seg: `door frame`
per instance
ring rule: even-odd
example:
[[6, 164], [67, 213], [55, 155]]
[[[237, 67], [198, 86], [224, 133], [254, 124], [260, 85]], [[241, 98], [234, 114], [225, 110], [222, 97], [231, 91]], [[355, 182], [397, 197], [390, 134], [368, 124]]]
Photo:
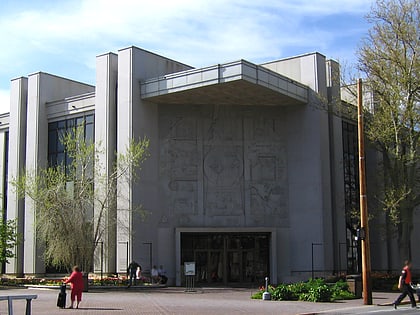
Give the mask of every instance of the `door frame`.
[[[239, 233], [269, 233], [269, 268], [270, 268], [268, 277], [271, 279], [277, 279], [277, 233], [275, 228], [175, 228], [175, 259], [176, 267], [175, 265], [176, 275], [176, 285], [181, 287], [181, 280], [183, 272], [181, 269], [181, 234], [184, 233], [232, 233], [232, 234]], [[224, 259], [227, 259], [226, 255], [224, 255]], [[226, 275], [226, 271], [224, 274]]]

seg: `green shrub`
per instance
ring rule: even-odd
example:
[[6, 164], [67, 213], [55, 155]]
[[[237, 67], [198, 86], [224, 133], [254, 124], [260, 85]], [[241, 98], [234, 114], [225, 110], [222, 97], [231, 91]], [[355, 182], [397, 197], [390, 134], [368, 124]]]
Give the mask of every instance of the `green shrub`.
[[348, 291], [342, 291], [338, 292], [334, 292], [333, 295], [332, 299], [335, 300], [347, 300], [354, 299], [356, 298], [354, 294]]
[[355, 297], [355, 295], [349, 291], [349, 288], [348, 283], [343, 280], [340, 280], [334, 284], [331, 288], [332, 292], [332, 296], [333, 300], [337, 300], [354, 299]]
[[[339, 299], [351, 299], [356, 297], [348, 289], [348, 285], [345, 281], [341, 280], [333, 284], [327, 283], [322, 279], [311, 279], [306, 282], [300, 282], [292, 284], [281, 284], [276, 287], [269, 286], [268, 292], [270, 293], [273, 300], [298, 300], [316, 302], [330, 302]], [[265, 290], [262, 286], [259, 292], [252, 295], [252, 299], [262, 299], [263, 293]]]
[[317, 287], [311, 287], [308, 294], [309, 296], [309, 301], [316, 302], [331, 302], [332, 298], [332, 292], [328, 286], [324, 284]]
[[347, 282], [343, 280], [340, 279], [340, 280], [333, 284], [332, 289], [334, 291], [347, 291], [349, 290], [349, 286]]
[[264, 291], [261, 291], [261, 290], [251, 295], [251, 299], [260, 299], [261, 301]]
[[273, 300], [298, 300], [298, 294], [294, 291], [293, 286], [293, 285], [289, 284], [291, 285], [280, 284], [273, 290], [272, 297]]

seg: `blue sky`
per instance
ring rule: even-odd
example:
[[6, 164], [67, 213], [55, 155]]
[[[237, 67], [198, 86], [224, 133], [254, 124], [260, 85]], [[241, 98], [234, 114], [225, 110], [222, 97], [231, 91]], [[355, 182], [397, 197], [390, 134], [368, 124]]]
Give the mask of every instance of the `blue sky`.
[[364, 18], [370, 10], [373, 0], [187, 0], [59, 0], [0, 0], [0, 112], [7, 112], [9, 107], [9, 91], [11, 79], [42, 71], [95, 85], [95, 56], [109, 52], [115, 52], [127, 46], [136, 46], [179, 61], [197, 68], [242, 59], [257, 63], [318, 51], [329, 58], [350, 64], [355, 62], [355, 52], [361, 40], [367, 33], [369, 26]]

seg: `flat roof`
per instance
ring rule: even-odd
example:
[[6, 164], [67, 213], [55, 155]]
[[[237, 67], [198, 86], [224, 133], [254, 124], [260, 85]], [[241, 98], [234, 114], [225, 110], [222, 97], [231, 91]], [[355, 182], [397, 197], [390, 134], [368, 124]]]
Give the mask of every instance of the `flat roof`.
[[262, 106], [266, 105], [275, 106], [300, 105], [308, 104], [308, 87], [289, 78], [263, 67], [244, 60], [222, 64], [199, 69], [188, 70], [150, 79], [140, 82], [141, 98], [159, 104], [186, 105], [190, 104], [199, 105], [211, 104], [226, 105], [247, 105]]

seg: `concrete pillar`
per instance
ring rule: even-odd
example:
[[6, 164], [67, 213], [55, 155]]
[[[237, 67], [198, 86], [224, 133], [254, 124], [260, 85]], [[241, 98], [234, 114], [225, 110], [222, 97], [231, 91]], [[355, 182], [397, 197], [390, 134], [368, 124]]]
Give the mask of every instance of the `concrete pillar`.
[[[28, 81], [24, 76], [11, 81], [10, 111], [9, 134], [8, 180], [9, 182], [23, 175], [25, 163], [26, 151], [26, 130]], [[24, 200], [17, 195], [13, 186], [9, 184], [7, 196], [7, 219], [17, 219], [18, 227], [17, 232], [24, 237], [26, 236], [24, 228]], [[16, 258], [9, 260], [9, 264], [6, 265], [6, 273], [11, 274], [15, 274], [21, 276], [23, 273], [23, 257], [24, 259], [23, 242], [16, 248]]]
[[[116, 142], [116, 116], [117, 104], [116, 105], [117, 96], [118, 58], [116, 54], [109, 53], [97, 57], [96, 62], [95, 120], [95, 143], [100, 145], [100, 150], [99, 159], [100, 167], [96, 167], [95, 170], [101, 173], [95, 174], [95, 178], [108, 178], [113, 171], [113, 167], [115, 162]], [[95, 272], [101, 270], [106, 273], [116, 273], [116, 221], [116, 200], [112, 199], [107, 202], [106, 211], [104, 219], [104, 223], [109, 227], [97, 247], [95, 263]], [[100, 200], [106, 200], [107, 191], [106, 187], [101, 187], [103, 181], [97, 181], [95, 185], [100, 196]], [[101, 209], [99, 204], [95, 204], [95, 215], [98, 216]], [[103, 253], [101, 253], [101, 244], [103, 244]], [[103, 259], [103, 267], [99, 265]]]

